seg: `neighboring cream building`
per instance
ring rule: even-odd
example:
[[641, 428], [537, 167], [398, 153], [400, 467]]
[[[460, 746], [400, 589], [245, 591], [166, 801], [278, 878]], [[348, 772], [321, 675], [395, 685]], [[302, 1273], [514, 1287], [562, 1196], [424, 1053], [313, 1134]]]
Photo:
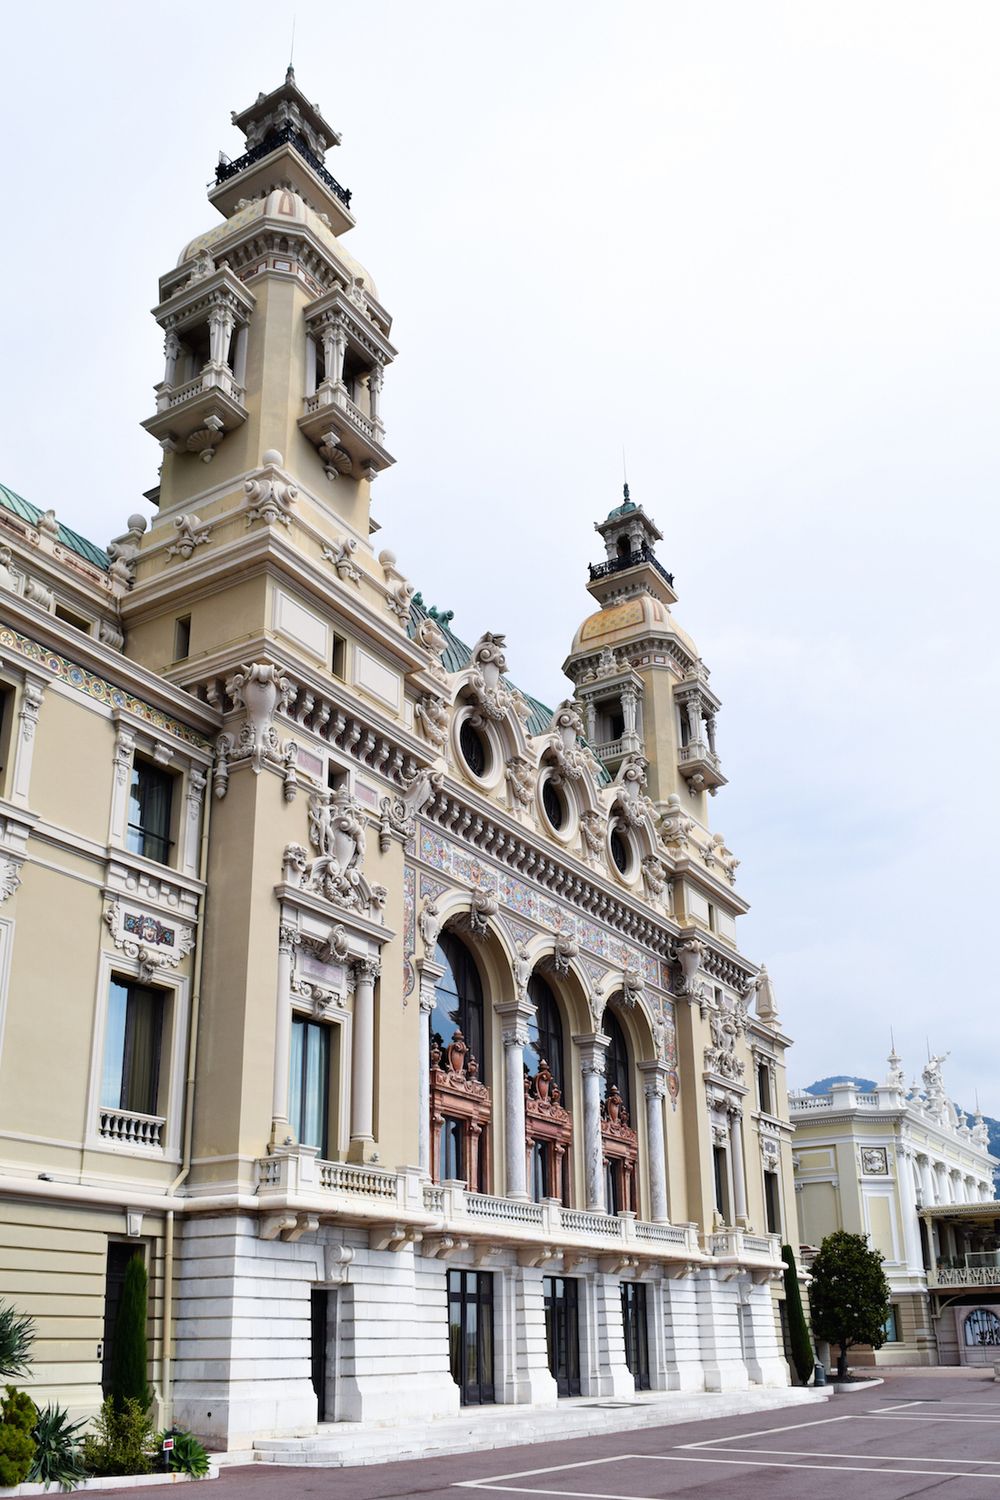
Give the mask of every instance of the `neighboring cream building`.
[[[972, 1125], [945, 1096], [940, 1057], [932, 1058], [922, 1071], [923, 1091], [914, 1082], [908, 1090], [898, 1055], [892, 1051], [886, 1080], [872, 1093], [859, 1092], [852, 1083], [835, 1084], [827, 1094], [793, 1093], [788, 1101], [795, 1130], [793, 1150], [799, 1225], [804, 1246], [818, 1247], [825, 1236], [838, 1229], [865, 1234], [884, 1257], [892, 1304], [885, 1345], [867, 1358], [881, 1365], [982, 1362], [977, 1353], [981, 1313], [972, 1319], [966, 1341], [964, 1320], [970, 1308], [991, 1300], [1000, 1314], [1000, 1202], [994, 1201], [994, 1173], [999, 1161], [989, 1154], [987, 1128], [980, 1114]], [[964, 1310], [957, 1339], [952, 1308], [958, 1295]]]
[[329, 1420], [429, 1418], [471, 1402], [555, 1402], [559, 1395], [625, 1396], [638, 1388], [715, 1390], [787, 1383], [774, 1302], [781, 1237], [795, 1238], [783, 1036], [767, 976], [737, 948], [736, 858], [708, 825], [709, 795], [724, 783], [714, 737], [718, 702], [693, 642], [673, 619], [674, 583], [654, 554], [661, 533], [628, 496], [598, 527], [605, 554], [587, 583], [596, 607], [576, 632], [566, 666], [575, 693], [551, 712], [508, 681], [503, 637], [484, 632], [470, 649], [422, 604], [391, 552], [372, 543], [371, 482], [391, 461], [381, 414], [383, 376], [394, 357], [389, 318], [370, 275], [344, 248], [350, 200], [323, 163], [337, 137], [289, 76], [237, 117], [247, 154], [220, 166], [208, 198], [222, 216], [162, 277], [154, 315], [164, 332], [164, 366], [146, 426], [163, 456], [151, 523], [139, 514], [105, 551], [9, 491], [0, 490], [0, 760], [0, 1293], [39, 1319], [32, 1390], [83, 1412], [98, 1406], [125, 1259], [140, 1246], [151, 1270], [151, 1368], [161, 1414], [234, 1447]]

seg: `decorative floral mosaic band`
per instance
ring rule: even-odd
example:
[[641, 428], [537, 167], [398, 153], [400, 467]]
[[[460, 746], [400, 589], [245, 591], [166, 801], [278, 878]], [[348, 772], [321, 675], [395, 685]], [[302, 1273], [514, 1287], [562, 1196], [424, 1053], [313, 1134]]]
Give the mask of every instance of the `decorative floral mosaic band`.
[[166, 714], [7, 626], [0, 628], [0, 649], [6, 649], [43, 668], [70, 686], [112, 709], [124, 710], [153, 727], [168, 732], [185, 743], [204, 751], [212, 750], [210, 742], [173, 717]]

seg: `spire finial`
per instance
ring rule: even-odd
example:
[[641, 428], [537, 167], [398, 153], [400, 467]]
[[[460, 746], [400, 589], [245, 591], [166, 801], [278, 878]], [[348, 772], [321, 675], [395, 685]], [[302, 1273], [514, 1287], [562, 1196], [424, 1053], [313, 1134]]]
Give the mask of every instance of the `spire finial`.
[[290, 50], [288, 67], [286, 71], [286, 84], [294, 83], [294, 45], [295, 41], [296, 17], [293, 12], [291, 36]]

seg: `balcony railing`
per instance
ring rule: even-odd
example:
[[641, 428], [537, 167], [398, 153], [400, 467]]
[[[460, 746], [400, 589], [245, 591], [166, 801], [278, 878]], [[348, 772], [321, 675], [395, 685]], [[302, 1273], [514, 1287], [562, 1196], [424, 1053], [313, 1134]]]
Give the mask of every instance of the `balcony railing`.
[[644, 563], [650, 564], [664, 579], [670, 588], [674, 588], [674, 576], [663, 567], [656, 558], [650, 546], [646, 543], [642, 543], [639, 548], [635, 549], [626, 557], [614, 558], [602, 564], [589, 565], [590, 581], [596, 581]]
[[101, 1109], [99, 1120], [99, 1133], [102, 1138], [123, 1145], [158, 1150], [162, 1150], [162, 1135], [165, 1119], [135, 1112], [122, 1110]]
[[237, 175], [285, 144], [290, 144], [342, 203], [346, 208], [350, 208], [351, 192], [340, 185], [309, 146], [303, 136], [291, 125], [287, 124], [268, 133], [262, 141], [234, 161], [220, 161], [216, 170], [216, 185], [220, 185]]
[[174, 409], [212, 389], [218, 389], [242, 406], [245, 395], [245, 388], [237, 383], [231, 370], [226, 366], [207, 364], [196, 377], [179, 386], [166, 386], [159, 388], [157, 406], [159, 411]]
[[262, 1207], [302, 1213], [343, 1214], [352, 1222], [410, 1224], [429, 1246], [444, 1235], [466, 1240], [487, 1238], [519, 1247], [544, 1245], [554, 1250], [572, 1247], [614, 1259], [624, 1254], [710, 1265], [713, 1258], [743, 1265], [760, 1277], [781, 1269], [779, 1238], [772, 1235], [756, 1235], [732, 1228], [711, 1233], [701, 1244], [696, 1225], [655, 1223], [621, 1215], [564, 1207], [552, 1198], [537, 1202], [466, 1191], [462, 1182], [428, 1183], [414, 1167], [395, 1172], [352, 1164], [317, 1160], [311, 1150], [292, 1148], [257, 1161], [257, 1195]]
[[956, 1288], [977, 1287], [1000, 1288], [1000, 1266], [967, 1266], [963, 1268], [932, 1268], [927, 1271], [927, 1283], [929, 1288]]

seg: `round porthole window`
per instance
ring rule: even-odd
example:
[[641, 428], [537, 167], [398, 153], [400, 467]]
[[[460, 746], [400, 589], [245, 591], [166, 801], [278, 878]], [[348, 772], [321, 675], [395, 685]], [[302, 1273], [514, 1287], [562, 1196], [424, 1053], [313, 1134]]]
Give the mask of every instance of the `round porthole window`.
[[461, 724], [459, 732], [459, 745], [464, 760], [471, 773], [478, 778], [484, 778], [489, 760], [487, 745], [483, 734], [466, 718]]
[[553, 782], [550, 776], [544, 782], [542, 788], [542, 803], [545, 814], [552, 828], [558, 831], [561, 830], [567, 819], [567, 811], [564, 794]]

